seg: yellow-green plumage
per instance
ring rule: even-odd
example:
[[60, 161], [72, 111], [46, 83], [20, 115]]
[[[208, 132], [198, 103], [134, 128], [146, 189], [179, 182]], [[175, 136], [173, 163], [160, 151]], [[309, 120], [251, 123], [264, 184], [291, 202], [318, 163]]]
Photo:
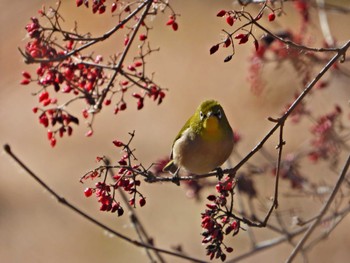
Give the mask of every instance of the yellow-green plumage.
[[183, 168], [189, 172], [196, 174], [203, 174], [211, 171], [223, 164], [231, 154], [233, 146], [233, 131], [220, 104], [213, 100], [207, 100], [199, 106], [193, 116], [189, 118], [175, 139], [172, 147], [171, 160], [162, 170], [171, 172], [173, 174], [177, 175], [179, 168]]

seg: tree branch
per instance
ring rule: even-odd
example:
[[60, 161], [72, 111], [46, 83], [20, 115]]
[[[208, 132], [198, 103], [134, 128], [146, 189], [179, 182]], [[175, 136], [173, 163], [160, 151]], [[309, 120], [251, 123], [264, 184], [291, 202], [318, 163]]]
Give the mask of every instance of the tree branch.
[[56, 198], [59, 203], [67, 207], [72, 210], [76, 213], [92, 223], [105, 230], [109, 232], [123, 240], [133, 245], [149, 249], [176, 257], [195, 262], [203, 263], [205, 261], [191, 257], [181, 254], [167, 250], [155, 247], [149, 244], [144, 243], [130, 238], [118, 232], [95, 219], [72, 204], [63, 197], [61, 196], [51, 188], [41, 179], [24, 163], [12, 152], [11, 148], [7, 143], [3, 147], [5, 151], [12, 159], [16, 161], [18, 165], [22, 167], [35, 181]]
[[293, 250], [291, 254], [286, 261], [286, 263], [289, 263], [293, 261], [295, 257], [298, 253], [303, 247], [303, 246], [317, 226], [318, 226], [322, 218], [326, 213], [327, 212], [339, 189], [346, 176], [350, 163], [350, 155], [349, 155], [345, 164], [334, 187], [332, 192], [329, 197], [327, 201], [324, 205], [322, 209], [320, 210], [319, 214], [315, 220], [309, 227], [307, 231], [298, 243]]

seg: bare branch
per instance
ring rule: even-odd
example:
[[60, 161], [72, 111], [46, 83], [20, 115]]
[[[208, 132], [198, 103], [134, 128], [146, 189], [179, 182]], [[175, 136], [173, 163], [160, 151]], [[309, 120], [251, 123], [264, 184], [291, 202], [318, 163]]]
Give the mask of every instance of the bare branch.
[[328, 199], [320, 211], [317, 217], [314, 222], [310, 225], [307, 231], [298, 243], [293, 250], [291, 254], [286, 261], [288, 263], [292, 262], [298, 253], [303, 247], [303, 246], [315, 229], [319, 224], [322, 219], [322, 217], [326, 214], [340, 187], [346, 176], [350, 163], [350, 155], [349, 155], [345, 164], [333, 189], [333, 190]]

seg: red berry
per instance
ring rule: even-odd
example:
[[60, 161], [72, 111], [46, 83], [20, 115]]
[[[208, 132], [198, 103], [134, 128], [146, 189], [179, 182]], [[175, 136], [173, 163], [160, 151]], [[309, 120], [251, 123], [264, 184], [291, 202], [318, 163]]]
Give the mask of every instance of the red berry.
[[231, 247], [226, 247], [226, 251], [229, 253], [233, 252], [233, 248]]
[[131, 71], [136, 71], [135, 67], [131, 65], [130, 64], [127, 68]]
[[217, 14], [218, 17], [223, 17], [227, 12], [224, 10], [220, 10]]
[[139, 201], [139, 204], [142, 208], [146, 203], [146, 202], [145, 198], [141, 198]]
[[206, 204], [206, 206], [210, 209], [216, 209], [217, 208], [216, 204]]
[[37, 113], [38, 109], [38, 107], [35, 107], [32, 109], [33, 113]]
[[234, 23], [234, 18], [231, 16], [227, 16], [226, 21], [231, 27]]
[[139, 37], [140, 41], [143, 41], [147, 39], [147, 36], [145, 34], [141, 34]]
[[46, 106], [50, 104], [51, 103], [51, 99], [49, 98], [46, 99], [42, 101], [43, 106]]
[[237, 229], [238, 225], [236, 221], [233, 221], [231, 225], [231, 226], [235, 231]]
[[229, 47], [231, 43], [231, 40], [228, 36], [223, 45], [223, 47]]
[[234, 38], [236, 39], [240, 39], [239, 44], [243, 44], [247, 42], [249, 38], [249, 34], [241, 34], [243, 33], [239, 34]]
[[53, 132], [50, 130], [48, 130], [47, 135], [47, 136], [50, 141], [53, 137]]
[[274, 13], [270, 13], [268, 16], [268, 20], [271, 22], [275, 20], [275, 14]]
[[172, 17], [167, 21], [166, 25], [172, 25], [175, 21]]
[[218, 51], [219, 47], [218, 43], [217, 45], [212, 46], [210, 49], [210, 55], [211, 55]]
[[112, 13], [116, 11], [115, 10], [117, 9], [117, 4], [115, 1], [112, 5], [111, 10]]
[[27, 79], [31, 79], [31, 76], [28, 72], [24, 71], [23, 70], [22, 75], [23, 77]]
[[110, 99], [106, 99], [108, 100], [105, 100], [104, 104], [107, 106], [111, 104], [111, 100]]
[[178, 30], [178, 24], [175, 22], [171, 25], [173, 30], [176, 31]]
[[124, 145], [121, 141], [118, 140], [114, 140], [113, 143], [116, 147], [120, 147]]
[[135, 200], [136, 199], [132, 198], [129, 200], [129, 204], [132, 206], [134, 206], [135, 202]]
[[140, 94], [136, 93], [133, 93], [132, 95], [133, 97], [138, 99], [142, 98]]
[[124, 211], [122, 207], [118, 207], [117, 214], [118, 212], [118, 217], [123, 215]]
[[129, 37], [127, 37], [129, 36], [125, 37], [124, 42], [125, 47], [129, 42]]
[[120, 110], [122, 111], [126, 109], [127, 108], [127, 104], [126, 103], [122, 103], [119, 107]]
[[86, 197], [90, 197], [92, 195], [93, 191], [91, 188], [86, 188], [84, 191], [84, 193]]
[[140, 110], [142, 109], [144, 105], [143, 100], [142, 98], [138, 100], [137, 105], [137, 109]]
[[68, 136], [71, 136], [73, 131], [73, 128], [70, 126], [68, 126]]
[[83, 116], [85, 119], [89, 117], [89, 114], [87, 109], [84, 109], [82, 112]]
[[121, 159], [118, 163], [121, 165], [127, 165], [127, 162], [123, 159]]
[[28, 85], [30, 83], [30, 79], [24, 78], [26, 79], [24, 79], [19, 83], [22, 85]]
[[98, 10], [99, 12], [99, 14], [103, 14], [105, 12], [106, 8], [106, 6], [105, 5], [101, 5]]
[[83, 4], [83, 0], [76, 0], [76, 3], [77, 7], [81, 6]]
[[210, 201], [215, 201], [216, 200], [216, 196], [214, 195], [210, 195], [206, 198]]
[[92, 130], [88, 130], [90, 131], [86, 132], [85, 136], [87, 137], [91, 137], [93, 135], [93, 131]]
[[138, 67], [142, 66], [142, 62], [140, 61], [138, 61], [133, 64], [135, 65], [133, 66]]
[[50, 141], [50, 143], [51, 147], [55, 147], [56, 143], [56, 140], [53, 136]]

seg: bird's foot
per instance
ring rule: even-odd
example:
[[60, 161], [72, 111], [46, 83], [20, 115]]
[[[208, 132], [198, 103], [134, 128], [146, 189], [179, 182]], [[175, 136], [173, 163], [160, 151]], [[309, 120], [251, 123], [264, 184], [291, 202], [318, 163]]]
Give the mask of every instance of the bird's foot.
[[172, 182], [178, 186], [180, 186], [180, 179], [178, 175], [177, 174], [172, 177]]
[[223, 175], [223, 171], [221, 167], [216, 167], [218, 168], [215, 168], [217, 175], [216, 173], [216, 177], [217, 177], [219, 181], [221, 180], [224, 174]]
[[172, 182], [178, 186], [180, 186], [180, 178], [178, 174], [179, 170], [179, 168], [178, 168], [173, 175], [172, 180]]

